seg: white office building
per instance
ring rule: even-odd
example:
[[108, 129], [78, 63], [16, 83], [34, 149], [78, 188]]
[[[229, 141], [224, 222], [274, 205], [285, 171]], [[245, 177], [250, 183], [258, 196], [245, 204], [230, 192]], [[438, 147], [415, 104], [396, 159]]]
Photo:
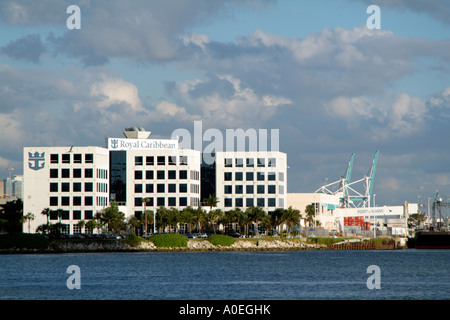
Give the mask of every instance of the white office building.
[[215, 164], [216, 180], [216, 196], [219, 200], [218, 207], [224, 210], [229, 210], [235, 208], [239, 208], [243, 210], [249, 207], [262, 207], [268, 212], [274, 211], [277, 208], [287, 208], [287, 154], [276, 151], [252, 151], [250, 152], [217, 152]]
[[[30, 231], [34, 233], [38, 226], [47, 223], [47, 217], [40, 213], [47, 208], [53, 211], [49, 218], [51, 223], [61, 222], [67, 226], [63, 233], [79, 233], [85, 231], [79, 229], [78, 224], [80, 220], [89, 220], [93, 218], [96, 212], [101, 210], [109, 205], [109, 153], [107, 149], [99, 147], [25, 147], [24, 152], [24, 187], [23, 191], [24, 215], [30, 213], [34, 214], [34, 220], [30, 222]], [[57, 209], [62, 209], [62, 216], [58, 217], [55, 213]]]
[[[108, 139], [108, 147], [110, 151], [111, 191], [111, 199], [119, 204], [119, 209], [128, 216], [140, 216], [145, 209], [155, 211], [160, 207], [183, 209], [188, 206], [196, 207], [200, 205], [200, 178], [201, 152], [189, 149], [180, 149], [177, 140], [163, 139], [146, 139], [151, 133], [135, 127], [126, 129], [124, 139], [112, 138]], [[142, 199], [146, 199], [145, 205]]]

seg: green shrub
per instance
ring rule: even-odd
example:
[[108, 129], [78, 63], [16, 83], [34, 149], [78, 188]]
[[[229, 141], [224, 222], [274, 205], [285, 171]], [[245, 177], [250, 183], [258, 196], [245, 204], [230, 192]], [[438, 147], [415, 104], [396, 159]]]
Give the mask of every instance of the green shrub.
[[180, 234], [157, 234], [159, 235], [154, 235], [149, 238], [150, 241], [154, 243], [156, 247], [161, 248], [172, 248], [183, 247], [187, 247], [187, 238], [184, 236]]
[[233, 237], [225, 235], [219, 235], [219, 234], [217, 235], [209, 236], [208, 241], [214, 245], [229, 246], [233, 244], [234, 244], [235, 240]]
[[12, 248], [21, 249], [47, 249], [49, 246], [49, 240], [43, 236], [38, 234], [14, 233], [8, 233], [0, 235], [0, 249], [14, 249]]
[[123, 240], [132, 247], [137, 247], [142, 241], [144, 239], [138, 236], [137, 236], [134, 232], [130, 234], [127, 239]]

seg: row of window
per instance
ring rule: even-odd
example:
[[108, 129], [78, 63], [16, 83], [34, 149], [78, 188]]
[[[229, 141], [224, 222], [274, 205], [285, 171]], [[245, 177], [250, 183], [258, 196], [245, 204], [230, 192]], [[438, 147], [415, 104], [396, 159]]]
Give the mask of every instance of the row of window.
[[[82, 163], [83, 155], [81, 154], [75, 154], [66, 153], [62, 154], [51, 154], [50, 157], [50, 161], [52, 164], [65, 163], [73, 163], [77, 164]], [[84, 154], [84, 163], [86, 163], [90, 164], [94, 162], [94, 155], [92, 154]]]
[[[255, 206], [262, 207], [266, 207], [266, 199], [267, 201], [267, 207], [276, 207], [276, 198], [267, 198], [269, 199], [261, 198], [257, 198], [255, 204], [255, 199], [253, 198], [245, 198], [245, 203], [246, 207], [251, 207], [257, 205]], [[244, 198], [235, 198], [234, 201], [234, 207], [244, 207]], [[229, 198], [225, 198], [224, 201], [224, 206], [227, 207], [233, 207], [233, 199]], [[284, 207], [284, 199], [280, 198], [278, 206], [280, 207]]]
[[[177, 156], [156, 156], [156, 164], [159, 165], [165, 166], [166, 164], [171, 165], [177, 165]], [[155, 157], [153, 156], [146, 156], [145, 159], [145, 164], [148, 165], [155, 165]], [[135, 156], [135, 164], [136, 166], [143, 165], [144, 163], [144, 157], [142, 156]], [[188, 163], [188, 157], [186, 156], [179, 156], [179, 159], [178, 164], [181, 165], [187, 165]]]
[[[167, 179], [172, 180], [180, 179], [181, 180], [186, 180], [188, 177], [188, 170], [179, 170], [178, 172], [175, 170], [161, 170], [156, 170], [156, 179], [161, 180]], [[190, 170], [190, 179], [200, 181], [200, 173], [194, 170]], [[145, 170], [145, 179], [150, 180], [155, 179], [155, 175], [153, 170]], [[134, 176], [135, 180], [142, 180], [144, 175], [144, 171], [136, 170]]]
[[[193, 197], [188, 198], [188, 197], [160, 197], [152, 198], [154, 197], [146, 198], [147, 200], [145, 205], [148, 207], [152, 207], [156, 205], [158, 207], [162, 206], [175, 207], [181, 207], [190, 206], [195, 207], [199, 206], [200, 202], [199, 198]], [[135, 197], [135, 207], [143, 207], [144, 204], [141, 197]], [[187, 203], [189, 199], [189, 204]]]
[[[246, 181], [254, 181], [255, 177], [255, 176], [254, 172], [239, 172], [234, 172], [234, 180], [237, 181], [244, 181], [244, 173], [245, 173], [245, 177]], [[276, 181], [276, 172], [268, 172], [266, 176], [266, 172], [256, 172], [256, 181], [265, 181], [267, 176], [267, 181]], [[224, 172], [224, 180], [227, 181], [233, 181], [233, 172]], [[278, 181], [284, 181], [284, 174], [283, 172], [279, 172], [278, 177]]]
[[[85, 220], [89, 220], [93, 219], [94, 215], [94, 211], [92, 210], [83, 210], [85, 211], [79, 210], [74, 210], [71, 212], [68, 210], [62, 210], [61, 220], [80, 220], [84, 219]], [[50, 220], [59, 220], [58, 214], [57, 214], [56, 210], [55, 210], [50, 213]]]
[[[94, 186], [93, 182], [83, 182], [85, 183], [78, 182], [74, 182], [72, 183], [68, 182], [56, 183], [58, 182], [52, 183], [54, 182], [50, 183], [50, 192], [83, 192], [83, 186], [84, 188], [84, 192], [94, 192], [93, 187]], [[98, 183], [96, 184], [97, 190], [95, 191], [100, 192], [107, 193], [108, 191], [108, 184], [106, 183]], [[72, 188], [71, 190], [71, 186], [72, 184]]]
[[[259, 194], [265, 194], [267, 189], [267, 194], [276, 194], [276, 185], [257, 185], [256, 188], [256, 193]], [[246, 194], [254, 194], [255, 190], [254, 185], [235, 185], [234, 188], [234, 193], [237, 194], [243, 194], [244, 192], [244, 186], [245, 188]], [[225, 185], [224, 188], [224, 193], [227, 194], [233, 194], [233, 186], [231, 185]], [[284, 194], [284, 186], [279, 186], [279, 194]]]
[[[188, 191], [188, 184], [182, 183], [180, 184], [156, 184], [156, 193], [165, 193], [167, 189], [168, 194], [169, 193], [187, 193]], [[145, 184], [145, 193], [155, 193], [155, 191], [154, 184]], [[190, 184], [190, 192], [193, 193], [200, 193], [200, 186], [195, 184]], [[144, 184], [135, 184], [135, 188], [134, 192], [137, 193], [143, 193], [144, 191]]]
[[[50, 207], [67, 206], [94, 206], [94, 196], [75, 196], [71, 197], [67, 196], [63, 196], [59, 197], [55, 196], [51, 196], [49, 199], [49, 203]], [[96, 206], [108, 206], [108, 197], [95, 196]], [[72, 203], [70, 202], [72, 198]]]
[[[269, 159], [261, 158], [257, 158], [256, 161], [256, 166], [259, 167], [276, 167], [276, 158], [267, 158]], [[244, 159], [242, 158], [225, 158], [224, 161], [224, 166], [227, 167], [233, 167], [233, 163], [235, 167], [244, 167]], [[255, 159], [253, 158], [246, 158], [245, 161], [245, 166], [248, 167], [255, 167]]]
[[[94, 169], [92, 168], [86, 168], [82, 169], [80, 168], [76, 168], [72, 169], [72, 177], [70, 173], [71, 169], [66, 168], [62, 169], [58, 169], [54, 168], [55, 169], [50, 169], [50, 178], [60, 178], [58, 177], [65, 178], [94, 178]], [[96, 169], [97, 177], [97, 178], [102, 179], [108, 179], [108, 171], [105, 169]], [[84, 177], [83, 174], [82, 176], [84, 170]]]

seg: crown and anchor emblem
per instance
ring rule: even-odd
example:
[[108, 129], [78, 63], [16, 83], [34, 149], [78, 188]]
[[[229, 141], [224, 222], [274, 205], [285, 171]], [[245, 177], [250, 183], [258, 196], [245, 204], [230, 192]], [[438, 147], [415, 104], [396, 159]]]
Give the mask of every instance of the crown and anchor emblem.
[[33, 170], [39, 170], [44, 168], [45, 164], [45, 152], [42, 153], [36, 152], [34, 154], [30, 152], [28, 152], [29, 156], [29, 160], [28, 158], [29, 164], [29, 168]]

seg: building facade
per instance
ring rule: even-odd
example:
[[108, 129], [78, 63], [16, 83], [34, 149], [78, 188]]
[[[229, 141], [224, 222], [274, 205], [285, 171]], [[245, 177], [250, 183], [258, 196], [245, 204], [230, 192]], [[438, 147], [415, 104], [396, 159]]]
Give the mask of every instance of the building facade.
[[215, 172], [216, 196], [219, 200], [218, 207], [225, 211], [237, 208], [244, 210], [249, 207], [261, 207], [267, 212], [273, 211], [277, 208], [287, 208], [287, 154], [276, 151], [269, 151], [259, 152], [255, 151], [253, 152], [217, 152], [215, 162]]
[[[34, 214], [34, 220], [30, 222], [30, 229], [33, 233], [38, 226], [47, 223], [47, 217], [41, 213], [46, 208], [52, 209], [52, 213], [49, 217], [50, 222], [55, 223], [60, 221], [67, 226], [62, 233], [78, 233], [82, 232], [78, 226], [79, 221], [93, 219], [95, 213], [109, 206], [109, 153], [107, 149], [99, 147], [25, 147], [24, 152], [24, 189], [23, 193], [24, 215], [30, 213]], [[62, 214], [59, 218], [56, 213], [58, 209], [62, 210]]]

